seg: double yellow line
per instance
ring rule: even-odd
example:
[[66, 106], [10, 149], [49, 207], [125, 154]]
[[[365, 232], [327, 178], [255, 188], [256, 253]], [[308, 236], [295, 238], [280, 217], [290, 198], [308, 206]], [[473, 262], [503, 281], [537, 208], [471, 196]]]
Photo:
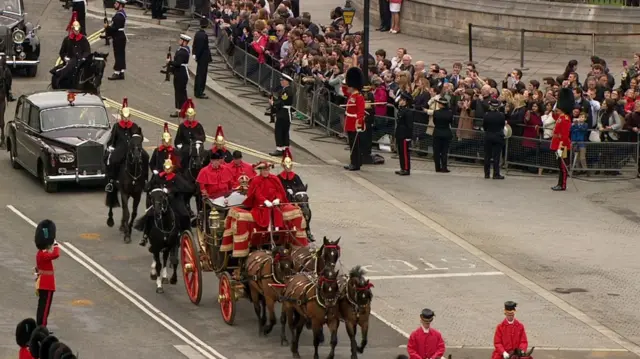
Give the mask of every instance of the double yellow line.
[[[274, 161], [276, 158], [265, 153], [237, 144], [227, 141], [226, 143], [228, 148], [232, 150], [238, 150], [244, 153], [263, 160]], [[133, 108], [129, 107], [131, 115], [149, 122], [162, 126], [167, 122], [169, 127], [174, 130], [177, 130], [178, 126], [172, 123]], [[102, 98], [106, 106], [120, 110], [122, 107], [121, 103], [108, 98]], [[91, 45], [100, 40], [100, 35], [104, 32], [100, 30], [86, 37]], [[207, 136], [207, 140], [214, 142], [214, 136]], [[62, 61], [59, 57], [56, 62], [56, 65], [60, 64]]]

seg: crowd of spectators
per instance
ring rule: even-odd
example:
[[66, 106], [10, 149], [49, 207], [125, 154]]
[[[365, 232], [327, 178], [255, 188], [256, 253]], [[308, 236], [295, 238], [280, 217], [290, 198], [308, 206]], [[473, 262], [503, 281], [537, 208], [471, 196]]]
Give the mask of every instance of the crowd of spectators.
[[[572, 59], [558, 77], [524, 81], [522, 72], [516, 68], [500, 78], [483, 77], [473, 63], [429, 64], [415, 60], [407, 49], [399, 47], [393, 55], [381, 49], [367, 56], [370, 82], [376, 103], [389, 104], [375, 106], [375, 115], [393, 117], [400, 92], [409, 92], [413, 98], [412, 105], [416, 111], [425, 111], [427, 119], [433, 112], [439, 98], [445, 98], [456, 116], [457, 138], [473, 137], [473, 130], [481, 130], [481, 121], [491, 98], [499, 99], [515, 137], [551, 139], [555, 121], [551, 115], [560, 87], [572, 87], [576, 101], [572, 138], [574, 142], [637, 142], [640, 123], [640, 83], [640, 53], [634, 55], [633, 63], [626, 65], [617, 83], [603, 59], [593, 55], [587, 69], [588, 74], [582, 79], [578, 74], [578, 61]], [[230, 0], [223, 0], [213, 6], [214, 17], [230, 34], [234, 44], [245, 48], [256, 56], [259, 63], [266, 63], [307, 83], [320, 83], [331, 92], [336, 103], [345, 95], [343, 81], [347, 69], [353, 66], [362, 66], [365, 58], [361, 32], [349, 32], [343, 20], [341, 7], [333, 9], [330, 14], [330, 24], [325, 27], [313, 21], [309, 13], [299, 14], [299, 6], [291, 0], [246, 2]], [[585, 150], [583, 146], [574, 150], [579, 154], [580, 165], [587, 167]]]

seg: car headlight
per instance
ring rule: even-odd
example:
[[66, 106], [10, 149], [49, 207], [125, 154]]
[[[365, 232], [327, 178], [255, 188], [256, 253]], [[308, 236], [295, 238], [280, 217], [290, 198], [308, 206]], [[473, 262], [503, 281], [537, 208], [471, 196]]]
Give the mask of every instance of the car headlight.
[[72, 163], [75, 159], [74, 155], [72, 154], [62, 154], [58, 155], [58, 158], [61, 163]]
[[12, 37], [12, 41], [13, 39], [14, 43], [19, 44], [23, 43], [26, 37], [26, 36], [25, 32], [19, 29], [17, 29], [13, 32]]

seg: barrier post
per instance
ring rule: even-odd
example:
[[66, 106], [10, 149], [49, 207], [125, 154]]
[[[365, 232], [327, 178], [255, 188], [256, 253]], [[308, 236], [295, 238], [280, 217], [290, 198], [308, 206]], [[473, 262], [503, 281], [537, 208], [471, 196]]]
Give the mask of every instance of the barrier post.
[[520, 71], [527, 70], [529, 69], [524, 68], [524, 63], [525, 43], [525, 34], [526, 30], [525, 29], [521, 29], [520, 34], [521, 38], [520, 49]]
[[469, 23], [468, 26], [468, 52], [469, 62], [472, 63], [473, 61], [472, 39], [472, 27], [473, 27], [472, 23]]

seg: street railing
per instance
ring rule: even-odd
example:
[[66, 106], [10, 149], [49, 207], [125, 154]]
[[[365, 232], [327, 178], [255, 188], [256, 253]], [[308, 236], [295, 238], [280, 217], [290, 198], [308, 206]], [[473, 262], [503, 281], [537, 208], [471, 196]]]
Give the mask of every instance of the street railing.
[[[323, 134], [315, 139], [332, 137], [347, 142], [343, 131], [345, 108], [340, 105], [346, 104], [346, 98], [335, 93], [334, 89], [312, 78], [289, 74], [295, 80], [293, 84], [296, 125], [322, 130]], [[609, 136], [602, 134], [603, 142], [585, 142], [575, 143], [569, 154], [568, 165], [571, 171], [584, 172], [588, 174], [601, 172], [605, 174], [623, 173], [634, 178], [638, 172], [639, 141], [637, 135], [622, 132], [630, 141], [611, 141]], [[279, 85], [283, 73], [266, 62], [262, 63], [248, 49], [233, 45], [225, 30], [216, 28], [214, 33], [215, 39], [215, 47], [233, 73], [242, 79], [244, 85], [252, 85], [266, 97]], [[507, 167], [517, 167], [540, 172], [544, 170], [557, 170], [556, 152], [550, 150], [550, 140], [540, 137], [525, 137], [513, 136], [505, 140], [504, 163]], [[472, 119], [473, 128], [458, 128], [460, 118], [456, 116], [451, 130], [452, 136], [448, 156], [468, 162], [482, 162], [484, 158], [484, 133], [481, 129], [482, 119]], [[395, 116], [397, 111], [392, 104], [382, 105], [366, 110], [386, 113], [384, 116], [368, 116], [368, 125], [372, 132], [372, 143], [395, 148], [393, 136], [396, 124]], [[429, 125], [430, 117], [425, 111], [409, 110], [413, 121], [413, 136], [411, 150], [419, 156], [425, 157], [433, 154], [433, 127]]]

